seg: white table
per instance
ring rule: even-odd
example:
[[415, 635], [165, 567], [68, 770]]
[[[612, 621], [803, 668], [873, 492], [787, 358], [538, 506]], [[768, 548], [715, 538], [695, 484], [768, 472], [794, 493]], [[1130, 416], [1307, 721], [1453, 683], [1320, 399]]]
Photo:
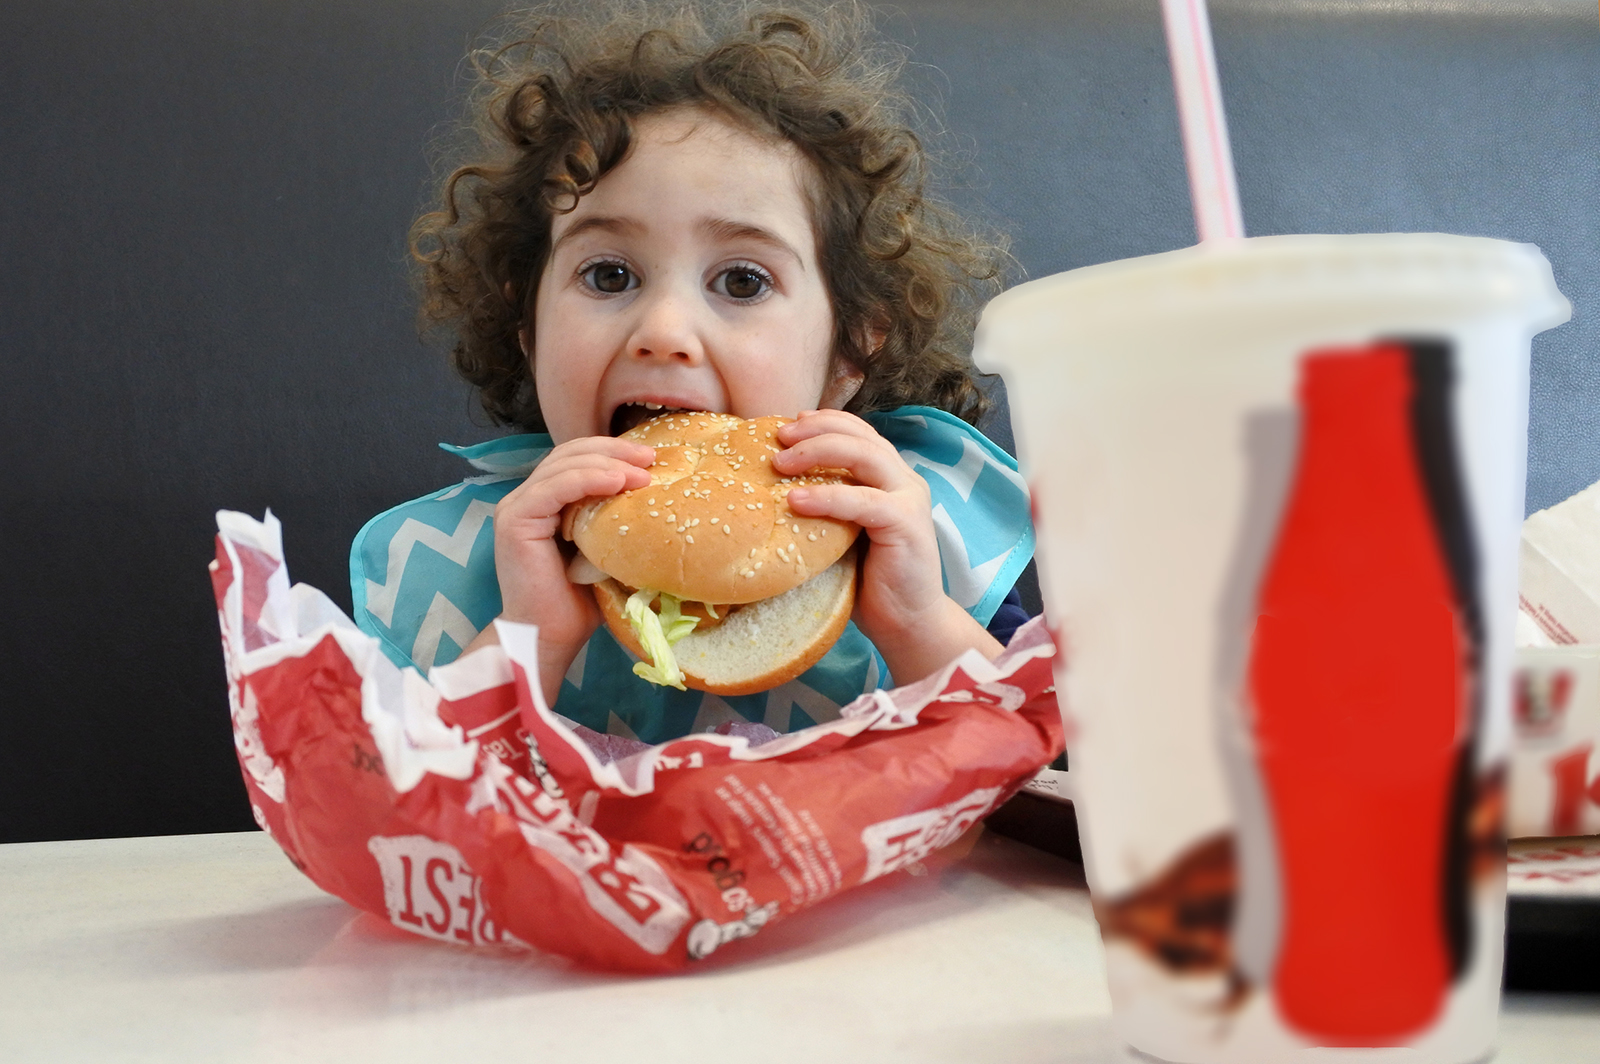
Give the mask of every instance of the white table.
[[[986, 835], [966, 859], [943, 872], [876, 885], [775, 926], [685, 975], [660, 978], [599, 976], [542, 956], [485, 954], [411, 938], [321, 892], [296, 872], [265, 834], [240, 834], [0, 845], [0, 1059], [8, 1063], [149, 1061], [440, 1062], [688, 1062], [999, 1062], [1018, 1063], [1132, 1061], [1112, 1035], [1097, 933], [1078, 868], [1008, 840]], [[1503, 1016], [1500, 1061], [1563, 1064], [1600, 1059], [1600, 1007], [1594, 999], [1512, 995]]]

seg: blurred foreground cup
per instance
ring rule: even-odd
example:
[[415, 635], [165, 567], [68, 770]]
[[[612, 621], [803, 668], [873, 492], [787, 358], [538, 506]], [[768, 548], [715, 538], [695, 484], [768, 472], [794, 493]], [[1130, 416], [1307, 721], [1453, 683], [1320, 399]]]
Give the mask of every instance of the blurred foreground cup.
[[1005, 375], [1038, 518], [1044, 606], [1064, 651], [1056, 664], [1089, 883], [1103, 936], [1117, 1030], [1136, 1049], [1173, 1062], [1479, 1060], [1492, 1050], [1501, 976], [1504, 902], [1504, 800], [1519, 537], [1524, 500], [1530, 337], [1570, 317], [1544, 257], [1532, 246], [1445, 234], [1256, 237], [1090, 267], [1020, 285], [990, 303], [978, 328], [977, 363]]

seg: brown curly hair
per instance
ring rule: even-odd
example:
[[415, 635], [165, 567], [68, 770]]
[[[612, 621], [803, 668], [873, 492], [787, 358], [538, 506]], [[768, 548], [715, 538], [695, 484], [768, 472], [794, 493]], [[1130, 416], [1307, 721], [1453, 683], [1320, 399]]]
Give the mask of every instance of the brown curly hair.
[[974, 423], [987, 407], [967, 354], [977, 309], [999, 287], [1004, 245], [968, 226], [927, 191], [927, 153], [909, 124], [912, 102], [895, 84], [904, 57], [877, 41], [870, 15], [857, 2], [754, 11], [745, 3], [700, 3], [663, 12], [660, 4], [589, 4], [514, 16], [502, 44], [473, 53], [478, 160], [455, 168], [443, 182], [442, 209], [420, 216], [411, 233], [411, 253], [422, 269], [423, 323], [453, 331], [452, 365], [479, 390], [483, 407], [495, 422], [537, 432], [544, 424], [518, 333], [531, 322], [534, 290], [550, 250], [553, 216], [569, 210], [628, 154], [635, 119], [647, 113], [686, 106], [713, 110], [755, 132], [780, 137], [797, 147], [812, 163], [808, 193], [821, 266], [835, 317], [833, 359], [861, 370], [864, 381], [846, 408], [860, 414], [911, 403], [942, 408]]

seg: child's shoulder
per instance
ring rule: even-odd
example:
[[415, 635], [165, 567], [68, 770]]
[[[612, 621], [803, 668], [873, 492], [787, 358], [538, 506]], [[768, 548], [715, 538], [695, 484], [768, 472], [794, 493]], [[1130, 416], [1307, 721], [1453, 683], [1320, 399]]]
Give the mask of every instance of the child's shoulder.
[[946, 411], [924, 406], [906, 406], [870, 414], [865, 419], [898, 450], [903, 460], [928, 483], [947, 593], [982, 623], [987, 623], [1033, 556], [1034, 540], [1029, 494], [1015, 459], [973, 426]]
[[[912, 450], [929, 457], [958, 457], [971, 451], [981, 455], [984, 462], [1015, 475], [1018, 469], [1016, 460], [1001, 447], [968, 422], [947, 411], [929, 406], [905, 405], [893, 409], [865, 414], [864, 418], [878, 432], [902, 450]], [[1020, 477], [1016, 477], [1017, 484], [1022, 485]]]
[[462, 521], [469, 520], [475, 528], [485, 507], [492, 513], [493, 506], [528, 475], [553, 447], [550, 437], [545, 434], [518, 434], [468, 446], [440, 443], [440, 448], [463, 459], [480, 472], [461, 481], [397, 505], [374, 516], [358, 532], [355, 543], [358, 550], [365, 544], [391, 541], [407, 521], [414, 521], [452, 535], [462, 531]]
[[[436, 661], [443, 640], [464, 648], [500, 611], [501, 604], [494, 574], [492, 517], [497, 503], [528, 475], [553, 446], [548, 435], [526, 433], [465, 447], [440, 444], [442, 448], [465, 459], [480, 474], [383, 511], [365, 523], [352, 542], [350, 562], [353, 613], [359, 627], [378, 638], [386, 653], [400, 664], [416, 664], [424, 670]], [[440, 661], [454, 657], [448, 650]]]

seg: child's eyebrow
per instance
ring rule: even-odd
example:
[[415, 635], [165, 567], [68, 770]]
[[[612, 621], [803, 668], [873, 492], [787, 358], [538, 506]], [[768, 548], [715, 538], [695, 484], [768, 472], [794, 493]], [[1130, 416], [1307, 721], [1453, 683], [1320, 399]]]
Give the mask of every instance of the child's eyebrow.
[[568, 242], [590, 231], [598, 231], [615, 234], [629, 235], [638, 233], [643, 227], [637, 222], [626, 218], [601, 216], [591, 216], [576, 222], [553, 243], [551, 250], [552, 255]]
[[727, 219], [710, 219], [702, 222], [702, 228], [715, 238], [723, 240], [746, 239], [767, 245], [793, 258], [803, 271], [805, 267], [805, 261], [789, 243], [770, 230], [750, 223]]

